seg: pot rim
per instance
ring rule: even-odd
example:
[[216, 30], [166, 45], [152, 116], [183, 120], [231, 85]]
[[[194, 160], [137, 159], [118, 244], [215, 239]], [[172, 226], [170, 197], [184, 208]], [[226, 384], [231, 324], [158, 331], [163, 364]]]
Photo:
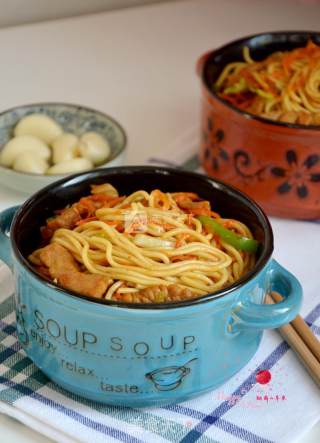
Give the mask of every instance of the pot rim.
[[[14, 255], [23, 268], [41, 283], [50, 288], [66, 296], [101, 305], [121, 308], [141, 310], [162, 310], [191, 307], [217, 299], [227, 295], [243, 286], [259, 274], [269, 261], [272, 255], [273, 249], [273, 232], [269, 221], [266, 215], [260, 206], [244, 193], [229, 185], [220, 181], [198, 173], [171, 168], [164, 167], [144, 166], [127, 166], [119, 167], [103, 168], [87, 172], [80, 173], [69, 176], [50, 184], [34, 194], [21, 205], [14, 217], [11, 229], [11, 244]], [[33, 204], [37, 201], [38, 198], [46, 194], [51, 189], [65, 186], [70, 182], [77, 183], [81, 183], [89, 181], [106, 174], [110, 178], [118, 173], [130, 174], [137, 173], [152, 172], [155, 174], [172, 175], [182, 175], [185, 177], [193, 177], [216, 187], [227, 193], [248, 207], [254, 212], [265, 235], [265, 243], [262, 247], [260, 256], [253, 269], [248, 272], [240, 279], [231, 285], [216, 292], [189, 300], [167, 303], [157, 303], [151, 304], [141, 303], [127, 303], [110, 300], [100, 299], [95, 299], [91, 297], [79, 294], [73, 291], [68, 291], [52, 282], [48, 279], [39, 275], [34, 268], [22, 254], [19, 249], [16, 240], [16, 233], [25, 212], [32, 209]]]
[[284, 31], [264, 32], [250, 35], [237, 39], [235, 39], [228, 43], [205, 53], [204, 56], [200, 57], [199, 62], [202, 60], [202, 67], [201, 65], [199, 75], [203, 85], [210, 96], [231, 110], [236, 112], [248, 120], [253, 120], [268, 125], [272, 125], [276, 127], [282, 127], [286, 128], [320, 132], [320, 125], [305, 125], [285, 122], [275, 121], [249, 113], [240, 109], [218, 96], [209, 86], [205, 78], [205, 69], [208, 63], [212, 62], [212, 56], [222, 54], [227, 49], [235, 45], [241, 45], [247, 40], [265, 36], [274, 36], [281, 35], [285, 36], [298, 35], [310, 35], [308, 36], [316, 35], [320, 37], [320, 33], [316, 31], [298, 31]]

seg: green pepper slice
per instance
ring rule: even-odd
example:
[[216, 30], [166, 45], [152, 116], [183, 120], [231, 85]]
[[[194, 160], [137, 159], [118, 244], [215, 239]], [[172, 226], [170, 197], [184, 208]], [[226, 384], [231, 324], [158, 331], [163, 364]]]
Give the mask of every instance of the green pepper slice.
[[251, 253], [255, 253], [260, 243], [256, 240], [245, 237], [241, 237], [223, 226], [215, 220], [210, 217], [204, 215], [196, 216], [202, 224], [204, 226], [208, 229], [207, 230], [218, 235], [222, 240], [239, 250]]

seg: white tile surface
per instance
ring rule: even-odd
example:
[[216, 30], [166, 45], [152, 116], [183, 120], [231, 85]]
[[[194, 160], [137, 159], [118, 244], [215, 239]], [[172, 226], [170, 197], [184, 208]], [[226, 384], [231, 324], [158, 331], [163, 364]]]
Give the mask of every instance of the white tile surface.
[[[156, 155], [174, 139], [199, 120], [199, 86], [195, 71], [195, 61], [203, 52], [240, 36], [267, 30], [294, 29], [319, 29], [320, 5], [308, 5], [288, 0], [236, 0], [196, 0], [171, 3], [47, 23], [0, 30], [1, 76], [1, 110], [20, 104], [46, 100], [76, 102], [97, 108], [112, 115], [122, 123], [128, 132], [129, 140], [128, 164], [138, 164], [151, 155]], [[44, 443], [50, 441], [15, 421], [0, 414], [0, 440], [6, 443]], [[0, 193], [0, 209], [20, 202], [24, 199], [20, 194], [1, 188]], [[320, 424], [297, 443], [318, 443], [320, 439]]]

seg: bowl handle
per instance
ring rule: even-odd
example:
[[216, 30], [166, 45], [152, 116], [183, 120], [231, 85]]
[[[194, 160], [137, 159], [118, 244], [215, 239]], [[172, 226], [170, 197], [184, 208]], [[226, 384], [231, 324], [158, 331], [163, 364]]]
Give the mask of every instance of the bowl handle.
[[285, 299], [278, 303], [270, 305], [254, 303], [248, 300], [242, 300], [234, 307], [232, 315], [234, 322], [233, 330], [246, 328], [255, 329], [273, 329], [288, 323], [296, 317], [300, 309], [302, 301], [302, 288], [298, 280], [289, 272], [274, 260], [272, 260], [269, 273], [270, 283], [270, 291], [278, 291]]
[[12, 269], [13, 262], [12, 260], [10, 239], [9, 237], [11, 224], [14, 217], [16, 213], [20, 206], [16, 206], [8, 208], [0, 213], [0, 259], [4, 261]]

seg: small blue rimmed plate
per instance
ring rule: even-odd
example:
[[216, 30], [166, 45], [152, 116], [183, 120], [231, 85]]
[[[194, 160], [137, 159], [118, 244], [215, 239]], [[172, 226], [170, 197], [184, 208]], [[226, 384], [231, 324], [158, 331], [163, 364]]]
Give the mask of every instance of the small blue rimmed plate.
[[[21, 118], [29, 114], [38, 113], [47, 115], [55, 120], [63, 127], [64, 131], [73, 133], [79, 136], [88, 131], [94, 131], [100, 134], [108, 141], [111, 148], [111, 154], [106, 163], [98, 167], [104, 167], [119, 166], [123, 163], [127, 141], [126, 134], [124, 130], [119, 123], [109, 116], [101, 112], [83, 106], [63, 103], [41, 103], [35, 104], [19, 106], [0, 113], [0, 151], [13, 135], [14, 128]], [[0, 184], [26, 194], [31, 194], [49, 184], [70, 174], [56, 175], [35, 174], [18, 172], [6, 167], [0, 165]]]

